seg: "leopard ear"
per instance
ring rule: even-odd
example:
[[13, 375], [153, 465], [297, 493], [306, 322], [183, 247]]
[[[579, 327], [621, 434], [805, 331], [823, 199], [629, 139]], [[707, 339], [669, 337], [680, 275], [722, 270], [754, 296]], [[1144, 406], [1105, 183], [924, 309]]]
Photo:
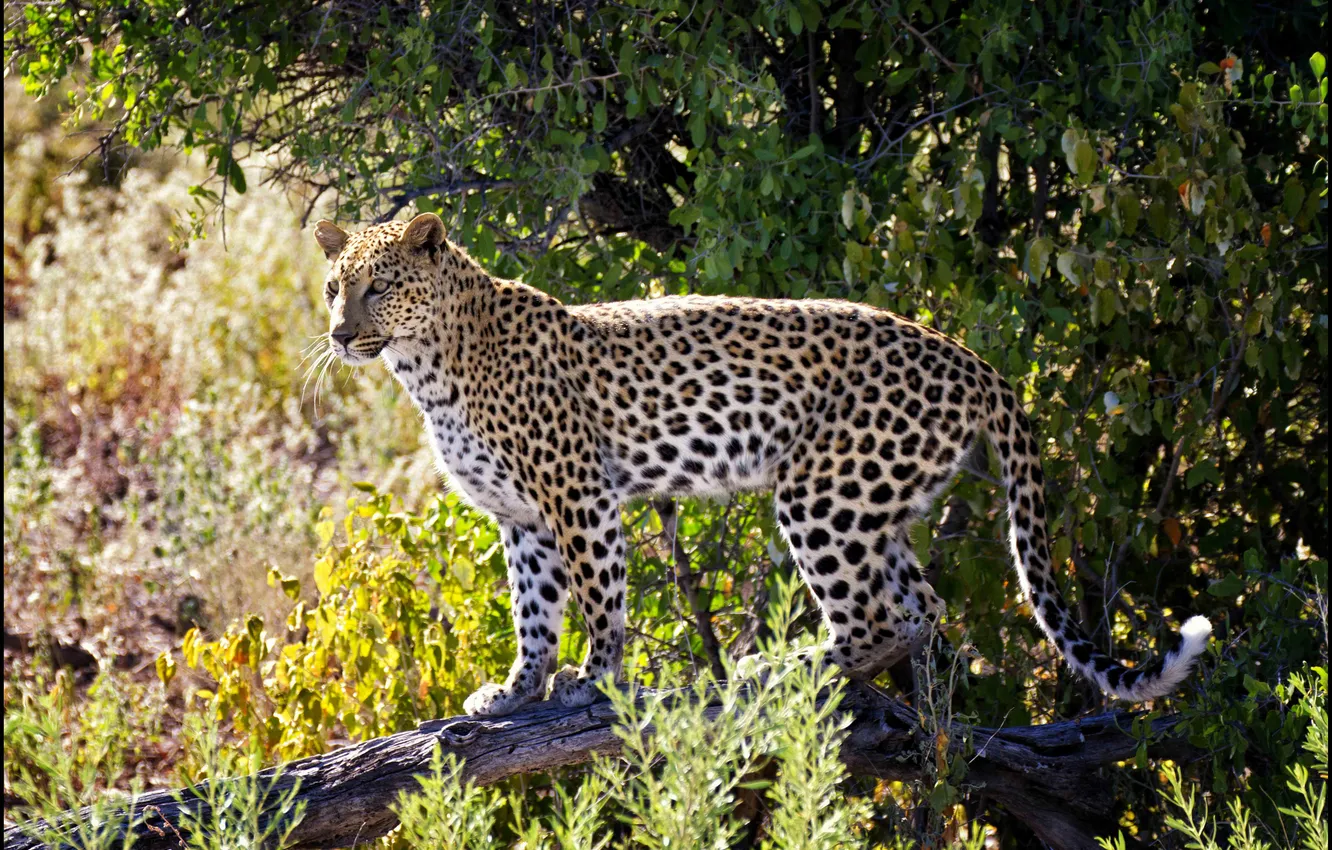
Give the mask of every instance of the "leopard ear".
[[316, 241], [324, 252], [327, 259], [332, 260], [336, 258], [344, 248], [348, 238], [348, 234], [336, 225], [328, 220], [320, 220], [316, 223], [314, 233]]
[[414, 218], [408, 225], [400, 239], [403, 244], [412, 249], [429, 251], [432, 253], [443, 245], [445, 238], [445, 231], [443, 223], [439, 216], [434, 213], [422, 213]]

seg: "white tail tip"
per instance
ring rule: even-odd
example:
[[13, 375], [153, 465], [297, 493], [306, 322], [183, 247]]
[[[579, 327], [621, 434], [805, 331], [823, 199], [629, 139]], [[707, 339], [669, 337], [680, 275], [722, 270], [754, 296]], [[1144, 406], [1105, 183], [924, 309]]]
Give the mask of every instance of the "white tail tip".
[[1210, 622], [1203, 616], [1193, 616], [1182, 626], [1180, 631], [1184, 644], [1181, 648], [1180, 654], [1192, 658], [1202, 653], [1206, 648], [1212, 629]]
[[1165, 657], [1163, 667], [1157, 675], [1138, 681], [1128, 687], [1110, 686], [1107, 682], [1101, 686], [1105, 691], [1119, 698], [1137, 702], [1169, 695], [1190, 673], [1197, 657], [1205, 651], [1211, 634], [1211, 624], [1204, 616], [1193, 616], [1180, 628], [1181, 644]]

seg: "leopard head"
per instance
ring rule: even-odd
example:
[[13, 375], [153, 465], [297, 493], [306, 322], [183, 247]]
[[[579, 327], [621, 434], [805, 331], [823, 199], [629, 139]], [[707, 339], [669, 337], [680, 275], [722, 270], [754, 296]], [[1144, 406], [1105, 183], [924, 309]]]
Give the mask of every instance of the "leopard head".
[[328, 339], [331, 350], [345, 363], [359, 365], [369, 362], [397, 340], [421, 339], [440, 314], [441, 269], [450, 248], [440, 216], [425, 212], [408, 222], [396, 221], [376, 225], [352, 234], [325, 219], [316, 223], [314, 236], [331, 264], [324, 286], [324, 297], [330, 316]]

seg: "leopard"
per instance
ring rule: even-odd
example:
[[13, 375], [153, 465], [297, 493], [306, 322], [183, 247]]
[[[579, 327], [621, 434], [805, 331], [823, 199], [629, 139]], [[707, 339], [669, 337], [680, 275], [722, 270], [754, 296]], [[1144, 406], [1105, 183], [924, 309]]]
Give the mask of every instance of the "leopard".
[[[492, 275], [449, 237], [439, 215], [426, 212], [349, 232], [325, 219], [316, 223], [313, 237], [330, 262], [323, 293], [329, 312], [328, 346], [343, 363], [358, 367], [380, 360], [419, 410], [437, 467], [462, 499], [495, 520], [503, 545], [517, 653], [506, 680], [483, 685], [463, 702], [468, 716], [504, 716], [545, 697], [567, 707], [586, 707], [623, 679], [627, 578], [622, 507], [633, 501], [769, 490], [781, 534], [827, 628], [821, 656], [849, 679], [872, 679], [905, 657], [939, 626], [946, 608], [922, 570], [909, 535], [982, 440], [997, 458], [1009, 517], [1008, 545], [1023, 597], [1044, 634], [1070, 666], [1112, 698], [1141, 702], [1170, 694], [1185, 680], [1210, 639], [1210, 623], [1199, 615], [1182, 624], [1177, 647], [1143, 664], [1127, 665], [1101, 651], [1075, 619], [1056, 581], [1039, 442], [1012, 386], [980, 356], [940, 332], [886, 310], [851, 301], [690, 295], [572, 305], [530, 285]], [[588, 635], [582, 664], [555, 670], [566, 607], [572, 597]]]

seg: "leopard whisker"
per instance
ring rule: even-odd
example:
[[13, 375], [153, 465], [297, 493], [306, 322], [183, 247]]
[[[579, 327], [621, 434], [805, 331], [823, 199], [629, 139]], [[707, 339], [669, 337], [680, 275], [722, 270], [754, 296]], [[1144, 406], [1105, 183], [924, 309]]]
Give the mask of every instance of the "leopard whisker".
[[328, 335], [324, 334], [319, 339], [302, 349], [302, 357], [297, 366], [302, 366], [312, 357], [320, 353], [317, 347], [321, 341], [330, 346]]
[[317, 350], [318, 346], [322, 343], [327, 343], [330, 335], [326, 332], [311, 338], [314, 340], [301, 349], [302, 357], [302, 363]]
[[330, 345], [313, 363], [307, 371], [305, 383], [302, 388], [302, 403], [304, 402], [306, 385], [307, 387], [313, 377], [314, 382], [312, 399], [314, 416], [318, 419], [319, 411], [318, 404], [321, 384], [323, 376], [331, 362], [336, 358], [336, 354]]
[[[323, 358], [328, 353], [327, 349], [320, 352], [314, 352], [302, 358], [300, 365], [305, 366], [300, 397], [301, 403], [303, 406], [306, 396], [306, 392], [312, 377]], [[310, 357], [317, 355], [315, 360], [307, 365], [306, 364]]]
[[314, 404], [316, 415], [318, 417], [318, 411], [319, 401], [322, 389], [330, 370], [335, 364], [340, 362], [335, 353], [330, 348], [329, 355], [325, 360], [315, 381], [314, 394]]

